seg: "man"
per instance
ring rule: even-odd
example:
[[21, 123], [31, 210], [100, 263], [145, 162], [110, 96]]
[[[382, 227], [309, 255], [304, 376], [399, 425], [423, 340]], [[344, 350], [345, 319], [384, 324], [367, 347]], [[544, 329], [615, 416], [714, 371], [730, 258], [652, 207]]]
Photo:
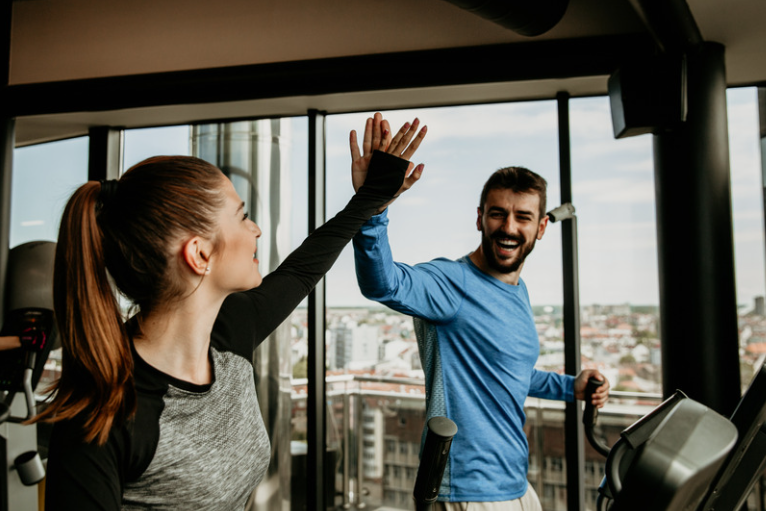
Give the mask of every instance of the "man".
[[[539, 342], [525, 283], [520, 277], [525, 259], [543, 236], [548, 222], [545, 212], [546, 181], [541, 177], [523, 167], [509, 167], [497, 171], [488, 180], [481, 195], [476, 223], [482, 242], [474, 252], [455, 261], [440, 258], [413, 267], [393, 261], [387, 235], [388, 218], [385, 211], [368, 221], [354, 239], [357, 276], [362, 293], [367, 297], [413, 317], [426, 379], [427, 418], [445, 415], [457, 424], [458, 432], [453, 441], [439, 496], [439, 509], [450, 511], [465, 510], [466, 503], [490, 510], [541, 510], [537, 496], [527, 482], [528, 446], [523, 427], [525, 421], [524, 404], [527, 396], [570, 401], [583, 398], [588, 377], [607, 381], [597, 370], [586, 370], [576, 377], [536, 370], [534, 366], [539, 354]], [[606, 382], [594, 395], [593, 403], [600, 408], [606, 402], [609, 386]], [[408, 178], [414, 183], [423, 171], [420, 165]], [[360, 153], [352, 137], [352, 157]]]

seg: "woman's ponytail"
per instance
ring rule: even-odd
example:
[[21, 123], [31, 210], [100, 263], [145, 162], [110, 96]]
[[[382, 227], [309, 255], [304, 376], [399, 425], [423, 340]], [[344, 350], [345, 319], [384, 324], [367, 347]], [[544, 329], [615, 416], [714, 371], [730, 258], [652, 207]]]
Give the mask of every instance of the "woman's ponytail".
[[127, 420], [135, 412], [136, 400], [132, 377], [133, 361], [130, 344], [117, 300], [108, 280], [105, 263], [102, 230], [99, 225], [98, 213], [102, 206], [100, 198], [104, 185], [91, 181], [80, 187], [69, 200], [62, 216], [54, 265], [54, 307], [62, 342], [62, 374], [54, 388], [53, 400], [35, 420], [53, 422], [81, 416], [85, 441], [105, 444], [113, 424]]

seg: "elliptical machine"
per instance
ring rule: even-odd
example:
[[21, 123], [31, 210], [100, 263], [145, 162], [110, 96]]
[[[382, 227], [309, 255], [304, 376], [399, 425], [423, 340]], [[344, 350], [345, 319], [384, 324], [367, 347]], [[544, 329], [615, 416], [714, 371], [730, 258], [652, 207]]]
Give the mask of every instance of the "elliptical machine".
[[602, 382], [591, 378], [586, 389], [586, 405], [583, 418], [586, 436], [595, 450], [607, 457], [605, 475], [599, 488], [597, 511], [679, 510], [700, 511], [736, 511], [740, 509], [753, 486], [766, 467], [766, 367], [761, 367], [729, 420], [677, 390], [654, 410], [622, 432], [619, 440], [610, 448], [594, 435], [598, 412], [589, 402], [589, 397]]
[[37, 413], [35, 390], [51, 350], [57, 347], [59, 341], [53, 311], [52, 281], [56, 243], [44, 241], [36, 241], [19, 245], [10, 251], [6, 275], [5, 308], [0, 336], [0, 454], [5, 463], [0, 478], [0, 511], [37, 510], [37, 492], [34, 488], [45, 476], [42, 460], [38, 452], [36, 426], [22, 424]]

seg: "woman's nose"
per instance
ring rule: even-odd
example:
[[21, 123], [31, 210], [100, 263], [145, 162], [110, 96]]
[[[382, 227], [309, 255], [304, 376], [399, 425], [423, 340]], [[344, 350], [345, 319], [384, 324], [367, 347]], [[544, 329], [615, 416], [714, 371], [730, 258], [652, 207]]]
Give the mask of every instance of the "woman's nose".
[[251, 222], [252, 226], [251, 226], [254, 233], [256, 237], [260, 237], [262, 233], [261, 229], [258, 226], [255, 222]]

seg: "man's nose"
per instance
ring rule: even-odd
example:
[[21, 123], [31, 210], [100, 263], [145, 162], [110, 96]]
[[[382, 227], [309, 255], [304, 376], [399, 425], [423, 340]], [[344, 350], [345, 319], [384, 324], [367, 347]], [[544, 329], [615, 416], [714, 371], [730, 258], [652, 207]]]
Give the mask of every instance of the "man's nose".
[[508, 216], [503, 224], [502, 228], [504, 233], [511, 235], [518, 234], [518, 224], [512, 216]]

